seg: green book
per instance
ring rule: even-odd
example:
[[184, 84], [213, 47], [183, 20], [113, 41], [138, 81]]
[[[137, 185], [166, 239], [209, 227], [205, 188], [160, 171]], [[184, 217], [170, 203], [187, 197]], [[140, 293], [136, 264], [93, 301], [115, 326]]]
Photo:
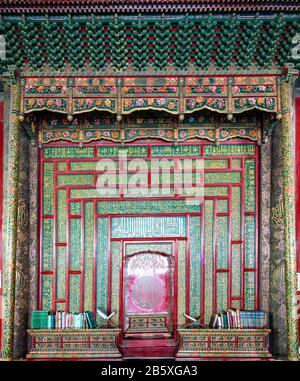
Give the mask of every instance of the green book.
[[48, 311], [44, 311], [38, 310], [32, 312], [31, 321], [31, 328], [34, 329], [47, 329], [48, 327]]
[[87, 321], [89, 328], [94, 329], [97, 327], [97, 324], [94, 318], [94, 316], [92, 312], [90, 311], [86, 311], [85, 313]]

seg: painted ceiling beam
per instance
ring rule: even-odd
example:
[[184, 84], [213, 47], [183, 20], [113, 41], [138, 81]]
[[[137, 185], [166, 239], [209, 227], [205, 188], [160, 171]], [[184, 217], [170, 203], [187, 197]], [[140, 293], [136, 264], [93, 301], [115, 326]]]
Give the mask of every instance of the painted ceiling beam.
[[70, 13], [103, 13], [107, 14], [112, 13], [145, 13], [168, 12], [179, 13], [183, 12], [196, 13], [207, 13], [211, 12], [215, 13], [250, 12], [300, 12], [300, 5], [298, 0], [261, 0], [259, 1], [247, 0], [164, 0], [160, 1], [156, 0], [2, 0], [0, 6], [0, 13]]

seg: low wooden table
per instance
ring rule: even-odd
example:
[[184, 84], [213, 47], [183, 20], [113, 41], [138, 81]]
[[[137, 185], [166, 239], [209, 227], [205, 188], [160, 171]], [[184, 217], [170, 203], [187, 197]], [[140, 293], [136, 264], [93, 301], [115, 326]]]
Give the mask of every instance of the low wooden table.
[[136, 314], [130, 313], [132, 314], [127, 314], [128, 320], [128, 327], [124, 334], [125, 338], [133, 337], [144, 337], [142, 338], [161, 337], [170, 338], [171, 334], [167, 327], [167, 321], [168, 313], [156, 313], [140, 314]]
[[179, 345], [176, 357], [177, 359], [198, 358], [204, 358], [206, 357], [217, 358], [271, 358], [271, 355], [269, 351], [269, 335], [271, 331], [268, 329], [178, 329], [179, 337]]
[[168, 315], [167, 313], [149, 313], [147, 314], [127, 314], [129, 327], [126, 332], [132, 332], [130, 331], [137, 332], [168, 332], [166, 320]]
[[117, 359], [122, 357], [118, 347], [120, 331], [118, 328], [105, 329], [93, 329], [67, 330], [57, 329], [47, 330], [41, 329], [29, 330], [27, 331], [31, 340], [31, 349], [26, 358], [31, 360], [36, 359], [68, 359], [72, 360], [77, 359]]

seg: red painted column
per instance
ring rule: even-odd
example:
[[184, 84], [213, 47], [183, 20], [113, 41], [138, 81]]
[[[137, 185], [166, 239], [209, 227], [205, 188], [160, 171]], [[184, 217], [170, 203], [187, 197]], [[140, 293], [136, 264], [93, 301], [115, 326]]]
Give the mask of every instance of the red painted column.
[[[300, 97], [296, 97], [295, 103], [296, 109], [296, 166], [296, 240], [297, 260], [297, 272], [300, 273]], [[299, 339], [300, 337], [300, 319], [298, 320], [299, 332]], [[298, 297], [300, 300], [300, 291], [298, 291]]]
[[0, 350], [2, 350], [1, 344], [2, 342], [2, 281], [3, 277], [2, 268], [2, 223], [3, 201], [3, 172], [4, 168], [3, 167], [3, 145], [4, 123], [4, 102], [0, 100], [0, 272], [1, 276], [0, 289]]

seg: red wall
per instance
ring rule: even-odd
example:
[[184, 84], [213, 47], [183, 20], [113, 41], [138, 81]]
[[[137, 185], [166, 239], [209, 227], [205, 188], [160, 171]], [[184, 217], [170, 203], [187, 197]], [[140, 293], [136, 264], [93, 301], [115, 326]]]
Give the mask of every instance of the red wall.
[[3, 207], [2, 209], [3, 189], [3, 138], [4, 122], [3, 124], [4, 116], [4, 102], [0, 100], [0, 269], [1, 273], [0, 294], [0, 349], [1, 351], [2, 335], [2, 318], [1, 320], [2, 312], [2, 281], [3, 277], [2, 268], [2, 215]]

